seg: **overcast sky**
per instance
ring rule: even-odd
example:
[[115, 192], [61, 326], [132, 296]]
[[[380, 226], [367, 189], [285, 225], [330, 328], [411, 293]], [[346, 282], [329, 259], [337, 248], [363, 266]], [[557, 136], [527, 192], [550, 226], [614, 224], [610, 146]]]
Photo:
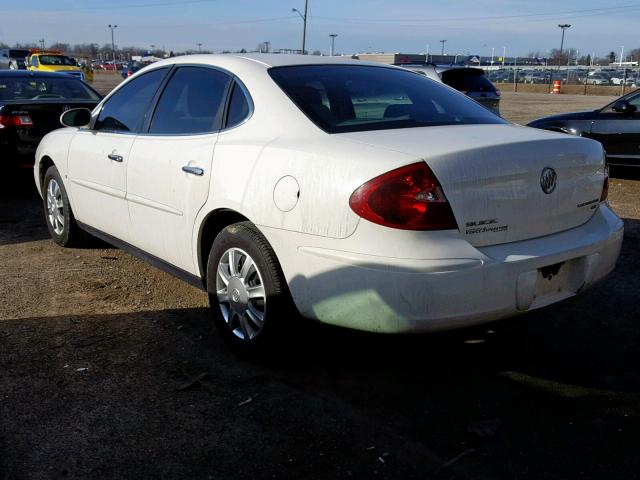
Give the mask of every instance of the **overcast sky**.
[[[624, 45], [627, 51], [640, 46], [638, 31], [640, 3], [622, 0], [520, 0], [516, 1], [498, 0], [309, 0], [308, 49], [329, 52], [329, 33], [337, 33], [336, 51], [346, 53], [377, 51], [413, 53], [425, 52], [428, 44], [431, 53], [440, 53], [440, 39], [446, 39], [446, 53], [490, 55], [493, 46], [497, 55], [506, 46], [508, 56], [525, 54], [537, 50], [543, 54], [560, 43], [559, 22], [573, 25], [567, 32], [565, 46], [601, 56]], [[110, 42], [109, 23], [117, 24], [116, 44], [122, 46], [132, 45], [149, 48], [152, 44], [172, 50], [196, 49], [199, 41], [205, 50], [255, 49], [260, 42], [270, 41], [273, 48], [301, 48], [302, 20], [291, 8], [304, 9], [304, 0], [26, 0], [17, 1], [2, 0], [0, 4], [0, 41], [10, 44], [17, 42], [36, 42], [43, 37], [47, 45], [55, 42], [104, 44]]]

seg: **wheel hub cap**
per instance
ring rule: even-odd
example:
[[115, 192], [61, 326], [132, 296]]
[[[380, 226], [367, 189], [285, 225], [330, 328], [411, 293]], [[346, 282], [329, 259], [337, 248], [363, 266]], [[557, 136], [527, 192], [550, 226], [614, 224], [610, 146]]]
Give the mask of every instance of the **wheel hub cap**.
[[236, 248], [231, 248], [222, 255], [218, 264], [216, 279], [216, 286], [218, 302], [225, 322], [234, 335], [243, 340], [249, 340], [255, 337], [263, 328], [266, 309], [266, 294], [261, 275], [253, 259], [243, 250]]
[[57, 235], [61, 235], [64, 230], [64, 210], [61, 190], [59, 185], [55, 179], [51, 179], [48, 184], [47, 189], [46, 196], [47, 216], [49, 223]]

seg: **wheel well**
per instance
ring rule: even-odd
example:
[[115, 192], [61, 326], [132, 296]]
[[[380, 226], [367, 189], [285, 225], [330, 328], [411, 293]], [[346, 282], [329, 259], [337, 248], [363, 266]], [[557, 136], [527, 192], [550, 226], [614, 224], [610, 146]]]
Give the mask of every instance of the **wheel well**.
[[39, 179], [41, 189], [44, 183], [44, 178], [47, 170], [52, 166], [54, 166], [54, 163], [50, 157], [46, 156], [45, 156], [40, 160], [39, 167]]
[[198, 260], [200, 272], [204, 282], [206, 282], [206, 266], [208, 258], [213, 242], [218, 234], [226, 227], [231, 224], [249, 220], [236, 211], [227, 209], [220, 209], [212, 212], [206, 217], [200, 229], [198, 244]]

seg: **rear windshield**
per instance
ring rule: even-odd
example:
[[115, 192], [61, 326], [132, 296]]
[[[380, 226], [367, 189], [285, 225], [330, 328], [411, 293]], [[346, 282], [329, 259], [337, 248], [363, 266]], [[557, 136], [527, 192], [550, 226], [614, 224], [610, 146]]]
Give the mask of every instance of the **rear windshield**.
[[444, 125], [485, 124], [498, 124], [506, 122], [480, 105], [438, 83], [406, 70], [384, 67], [349, 65], [307, 65], [270, 68], [269, 72], [272, 78], [311, 120], [328, 133], [335, 133]]
[[9, 56], [16, 59], [20, 59], [24, 60], [29, 54], [29, 50], [9, 50]]
[[67, 66], [77, 66], [76, 62], [71, 58], [63, 55], [39, 55], [39, 60], [42, 65], [49, 65], [56, 66], [54, 65]]
[[64, 74], [59, 74], [60, 78], [9, 77], [0, 77], [0, 100], [54, 100], [58, 99], [63, 100], [100, 100], [99, 95], [92, 90], [81, 81]]
[[469, 92], [492, 92], [496, 90], [495, 86], [487, 78], [482, 71], [469, 69], [454, 69], [445, 71], [440, 75], [444, 83], [460, 91]]

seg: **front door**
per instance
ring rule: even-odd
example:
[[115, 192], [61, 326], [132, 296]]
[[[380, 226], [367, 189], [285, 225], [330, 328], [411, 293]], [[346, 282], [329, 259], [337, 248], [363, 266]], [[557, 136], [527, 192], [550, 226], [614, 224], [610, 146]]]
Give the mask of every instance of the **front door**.
[[126, 202], [127, 167], [132, 146], [142, 124], [152, 100], [168, 70], [166, 68], [152, 71], [130, 82], [119, 89], [104, 103], [91, 128], [81, 129], [74, 135], [69, 152], [68, 163], [68, 184], [76, 217], [79, 221], [117, 238], [126, 241], [130, 240], [128, 208]]
[[146, 132], [136, 138], [130, 154], [130, 160], [127, 170], [127, 200], [132, 232], [132, 243], [137, 247], [175, 266], [191, 273], [198, 273], [193, 261], [192, 242], [195, 217], [206, 201], [209, 191], [214, 150], [220, 127], [222, 113], [231, 78], [225, 73], [209, 67], [184, 66], [176, 69], [160, 97]]

